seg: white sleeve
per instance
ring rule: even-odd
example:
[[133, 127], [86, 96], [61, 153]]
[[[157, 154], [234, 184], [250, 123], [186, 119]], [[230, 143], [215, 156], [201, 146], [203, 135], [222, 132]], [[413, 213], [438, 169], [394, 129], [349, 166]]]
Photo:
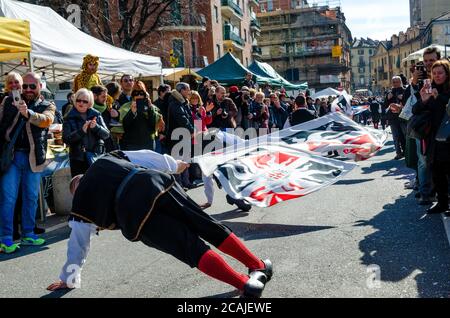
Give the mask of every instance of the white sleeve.
[[97, 225], [75, 221], [69, 221], [69, 226], [72, 229], [68, 243], [67, 254], [67, 260], [63, 267], [59, 279], [64, 282], [71, 288], [81, 288], [81, 271], [87, 257], [90, 247], [90, 238], [92, 234], [96, 232]]
[[289, 119], [290, 118], [288, 118], [285, 123], [283, 129], [286, 129], [291, 127], [291, 125]]
[[127, 156], [131, 162], [137, 165], [171, 174], [176, 174], [178, 167], [177, 161], [171, 156], [166, 154], [162, 155], [153, 151], [149, 150], [140, 150], [138, 151], [123, 151]]

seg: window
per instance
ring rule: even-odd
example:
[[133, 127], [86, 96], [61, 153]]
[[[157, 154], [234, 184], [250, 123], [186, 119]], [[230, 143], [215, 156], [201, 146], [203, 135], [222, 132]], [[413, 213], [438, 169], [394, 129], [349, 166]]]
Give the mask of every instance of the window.
[[267, 11], [273, 11], [273, 0], [267, 0]]
[[359, 73], [362, 74], [360, 73], [365, 73], [365, 68], [359, 68]]
[[217, 6], [214, 6], [214, 11], [215, 19], [216, 23], [219, 23], [219, 19], [218, 8]]
[[247, 57], [246, 59], [246, 65], [248, 68], [249, 65], [249, 61]]
[[369, 49], [369, 55], [372, 55], [373, 54], [373, 50], [371, 49]]
[[182, 19], [180, 3], [179, 0], [175, 0], [177, 1], [172, 2], [171, 7], [171, 14], [172, 22], [178, 25], [179, 25], [182, 23]]
[[358, 50], [358, 54], [360, 55], [364, 55], [364, 50]]
[[450, 25], [446, 25], [445, 28], [445, 33], [446, 35], [450, 35]]
[[217, 58], [220, 58], [221, 56], [221, 48], [219, 44], [217, 44], [216, 47], [217, 54]]
[[365, 85], [365, 78], [362, 76], [360, 76], [359, 80], [361, 85]]
[[244, 29], [244, 41], [247, 42], [247, 31], [248, 30]]
[[184, 59], [184, 53], [183, 40], [181, 39], [173, 39], [172, 42], [172, 47], [174, 51], [174, 55], [178, 58], [178, 64], [175, 66], [178, 67], [183, 67], [185, 66]]
[[286, 74], [285, 78], [289, 81], [299, 81], [299, 70], [298, 68], [294, 68], [292, 69], [288, 69], [286, 70]]

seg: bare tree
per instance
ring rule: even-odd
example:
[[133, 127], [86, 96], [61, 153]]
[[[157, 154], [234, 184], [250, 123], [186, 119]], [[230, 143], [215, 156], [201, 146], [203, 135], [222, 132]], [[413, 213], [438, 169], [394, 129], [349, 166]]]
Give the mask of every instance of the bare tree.
[[90, 0], [86, 1], [80, 0], [37, 0], [38, 4], [50, 6], [63, 16], [66, 8], [71, 4], [79, 4], [81, 11], [83, 30], [88, 33], [106, 42], [118, 47], [133, 51], [137, 51], [143, 40], [153, 33], [157, 33], [159, 28], [166, 25], [189, 24], [193, 22], [198, 22], [195, 16], [193, 7], [200, 5], [208, 5], [208, 1], [196, 0]]

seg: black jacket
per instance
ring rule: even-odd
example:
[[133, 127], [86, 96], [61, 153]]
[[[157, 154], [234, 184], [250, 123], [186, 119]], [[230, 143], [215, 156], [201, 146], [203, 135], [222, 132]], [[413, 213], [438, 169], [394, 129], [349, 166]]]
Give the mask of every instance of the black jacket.
[[99, 154], [104, 153], [104, 141], [111, 136], [101, 115], [97, 110], [90, 108], [86, 114], [86, 120], [91, 120], [96, 118], [97, 123], [96, 127], [92, 129], [88, 128], [87, 133], [84, 132], [82, 128], [85, 122], [76, 108], [73, 108], [69, 113], [66, 118], [63, 125], [63, 140], [69, 147], [69, 158], [73, 160], [86, 161], [85, 152], [87, 151]]
[[116, 158], [108, 153], [93, 163], [82, 179], [74, 195], [71, 215], [86, 222], [96, 224], [100, 229], [121, 230], [123, 235], [130, 241], [135, 241], [139, 239], [139, 235], [144, 223], [148, 221], [150, 215], [157, 208], [156, 204], [161, 196], [174, 186], [175, 182], [172, 176], [155, 170], [145, 169], [135, 175], [125, 183], [121, 195], [117, 197], [119, 187], [132, 170], [137, 166], [125, 160]]
[[450, 92], [443, 92], [442, 87], [432, 86], [438, 89], [439, 94], [436, 100], [432, 96], [429, 101], [424, 104], [419, 94], [418, 102], [414, 105], [412, 110], [414, 115], [417, 115], [427, 111], [431, 111], [431, 130], [428, 137], [426, 139], [427, 149], [425, 149], [425, 153], [430, 156], [431, 163], [435, 160], [444, 161], [450, 161], [450, 144], [435, 141], [435, 137], [438, 131], [445, 114], [447, 105], [450, 98]]
[[301, 108], [294, 111], [291, 115], [290, 122], [291, 126], [299, 125], [299, 124], [312, 120], [316, 119], [316, 118], [315, 114], [311, 111], [305, 108]]
[[31, 170], [34, 172], [41, 172], [44, 168], [46, 164], [47, 140], [48, 127], [53, 123], [55, 114], [56, 106], [51, 102], [40, 99], [28, 103], [28, 109], [33, 113], [26, 119], [20, 114], [16, 106], [12, 104], [13, 98], [9, 97], [4, 100], [3, 113], [0, 123], [0, 144], [10, 140], [14, 133], [20, 120], [25, 120], [26, 122], [24, 129], [28, 138], [28, 142], [30, 147], [30, 154], [29, 158]]
[[191, 110], [188, 102], [180, 93], [175, 90], [173, 90], [169, 98], [168, 103], [168, 116], [166, 124], [166, 137], [168, 141], [169, 148], [173, 148], [171, 147], [179, 141], [175, 140], [172, 140], [172, 133], [175, 129], [180, 128], [184, 128], [188, 130], [190, 134], [194, 134], [194, 123]]
[[154, 146], [153, 145], [156, 134], [157, 124], [161, 118], [161, 115], [155, 105], [151, 105], [141, 113], [138, 111], [135, 115], [130, 109], [122, 120], [124, 132], [120, 145], [123, 150], [133, 150], [148, 149], [153, 150]]

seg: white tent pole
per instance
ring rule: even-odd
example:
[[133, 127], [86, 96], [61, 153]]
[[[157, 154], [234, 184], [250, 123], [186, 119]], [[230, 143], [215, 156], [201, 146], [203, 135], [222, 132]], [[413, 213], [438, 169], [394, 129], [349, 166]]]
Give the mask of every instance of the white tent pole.
[[52, 68], [53, 78], [53, 83], [56, 83], [55, 67], [54, 63], [53, 62], [52, 64]]
[[31, 55], [30, 51], [28, 54], [29, 66], [29, 70], [30, 72], [34, 72], [34, 65]]

